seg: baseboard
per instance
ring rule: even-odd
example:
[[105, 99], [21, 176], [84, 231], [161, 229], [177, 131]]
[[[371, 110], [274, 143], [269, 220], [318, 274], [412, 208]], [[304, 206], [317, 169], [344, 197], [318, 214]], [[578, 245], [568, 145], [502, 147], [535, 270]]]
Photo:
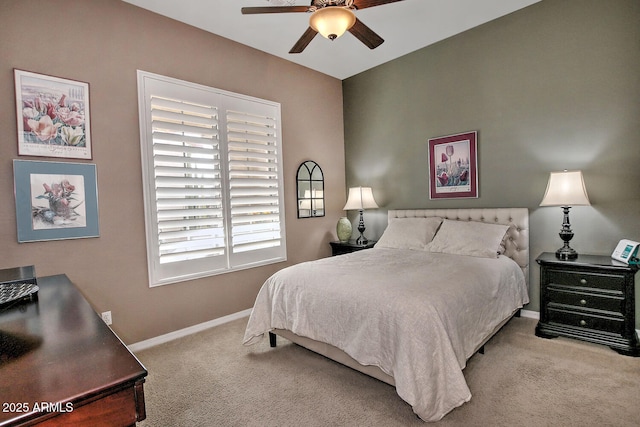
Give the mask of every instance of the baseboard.
[[538, 311], [534, 311], [526, 310], [522, 309], [520, 314], [521, 316], [522, 317], [535, 319], [539, 320], [539, 313]]
[[220, 325], [245, 317], [249, 316], [251, 312], [251, 308], [243, 311], [228, 315], [195, 325], [175, 331], [142, 341], [129, 345], [128, 347], [133, 353], [143, 350], [186, 336]]
[[[250, 315], [252, 309], [248, 309], [243, 311], [239, 312], [182, 329], [129, 345], [128, 348], [133, 352], [141, 351], [182, 337], [233, 321]], [[539, 319], [539, 313], [540, 312], [522, 309], [521, 312], [521, 317], [536, 319]], [[640, 337], [640, 330], [636, 330], [637, 333]]]

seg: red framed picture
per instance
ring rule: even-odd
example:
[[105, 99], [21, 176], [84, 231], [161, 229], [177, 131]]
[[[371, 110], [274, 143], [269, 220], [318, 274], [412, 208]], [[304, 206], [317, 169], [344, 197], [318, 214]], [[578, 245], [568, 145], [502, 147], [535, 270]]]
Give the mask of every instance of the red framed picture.
[[469, 198], [478, 198], [477, 147], [477, 131], [473, 131], [458, 134], [428, 139], [429, 175], [430, 183], [429, 187], [430, 199]]

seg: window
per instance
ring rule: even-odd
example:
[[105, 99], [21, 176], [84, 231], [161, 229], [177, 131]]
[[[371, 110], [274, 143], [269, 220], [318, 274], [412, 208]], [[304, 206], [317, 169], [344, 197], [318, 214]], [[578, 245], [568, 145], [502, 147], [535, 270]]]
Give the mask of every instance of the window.
[[162, 285], [286, 260], [280, 120], [279, 104], [149, 73], [138, 70], [138, 86], [147, 251], [150, 286]]

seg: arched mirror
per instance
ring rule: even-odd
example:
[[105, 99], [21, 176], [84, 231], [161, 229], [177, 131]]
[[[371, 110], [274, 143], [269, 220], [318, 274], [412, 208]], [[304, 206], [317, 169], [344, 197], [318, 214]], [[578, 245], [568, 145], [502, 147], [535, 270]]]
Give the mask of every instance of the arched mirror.
[[319, 165], [313, 161], [305, 161], [299, 167], [297, 173], [297, 194], [298, 218], [321, 217], [325, 215], [324, 204], [324, 180], [323, 173]]

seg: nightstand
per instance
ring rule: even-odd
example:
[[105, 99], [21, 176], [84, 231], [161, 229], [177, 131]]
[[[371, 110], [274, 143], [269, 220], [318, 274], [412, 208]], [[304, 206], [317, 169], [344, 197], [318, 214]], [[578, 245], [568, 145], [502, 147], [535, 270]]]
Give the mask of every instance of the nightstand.
[[543, 338], [570, 337], [608, 346], [622, 354], [636, 357], [640, 356], [640, 344], [635, 329], [635, 275], [638, 270], [637, 266], [630, 266], [611, 259], [606, 256], [580, 255], [574, 260], [560, 260], [552, 253], [543, 253], [536, 260], [540, 266], [540, 320], [536, 328], [536, 335]]
[[351, 240], [348, 242], [332, 241], [330, 243], [332, 250], [332, 256], [350, 253], [361, 250], [368, 249], [373, 247], [377, 241], [369, 240], [367, 244], [363, 245], [357, 244], [355, 240]]

